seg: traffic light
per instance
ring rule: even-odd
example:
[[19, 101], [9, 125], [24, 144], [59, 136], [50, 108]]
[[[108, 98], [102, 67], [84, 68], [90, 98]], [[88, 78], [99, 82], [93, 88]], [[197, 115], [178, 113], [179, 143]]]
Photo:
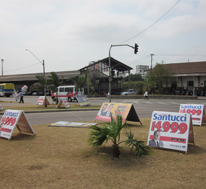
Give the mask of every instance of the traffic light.
[[138, 46], [135, 42], [134, 53], [137, 54], [138, 50]]

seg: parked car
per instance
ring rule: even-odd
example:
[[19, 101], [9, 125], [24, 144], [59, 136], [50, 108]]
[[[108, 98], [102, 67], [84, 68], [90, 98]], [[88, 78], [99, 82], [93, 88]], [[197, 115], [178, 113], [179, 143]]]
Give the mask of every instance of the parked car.
[[121, 93], [121, 95], [134, 95], [139, 94], [137, 93], [139, 92], [134, 89], [127, 89], [127, 90]]

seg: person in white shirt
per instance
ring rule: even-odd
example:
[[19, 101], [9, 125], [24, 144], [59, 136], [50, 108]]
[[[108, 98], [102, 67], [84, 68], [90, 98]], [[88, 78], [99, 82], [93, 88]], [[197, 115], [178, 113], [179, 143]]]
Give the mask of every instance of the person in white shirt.
[[144, 100], [146, 98], [148, 101], [148, 91], [146, 91], [144, 95]]

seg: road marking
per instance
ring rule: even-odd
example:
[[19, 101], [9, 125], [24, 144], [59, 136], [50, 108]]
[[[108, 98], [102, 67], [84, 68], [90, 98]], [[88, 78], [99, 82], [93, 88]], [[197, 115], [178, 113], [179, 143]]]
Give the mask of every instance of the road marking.
[[150, 102], [145, 102], [147, 101], [143, 102], [147, 104], [153, 104]]
[[161, 102], [157, 102], [158, 104], [162, 104], [165, 105], [166, 103]]
[[181, 103], [173, 102], [169, 102], [172, 104], [179, 105]]

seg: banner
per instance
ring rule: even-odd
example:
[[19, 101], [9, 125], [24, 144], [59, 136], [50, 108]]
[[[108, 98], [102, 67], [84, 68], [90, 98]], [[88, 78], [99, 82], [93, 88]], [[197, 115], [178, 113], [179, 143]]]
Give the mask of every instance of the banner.
[[[36, 104], [39, 105], [45, 105], [45, 96], [39, 96], [39, 97]], [[46, 102], [48, 106], [50, 104], [47, 98], [46, 97]]]
[[164, 112], [154, 111], [152, 115], [149, 132], [147, 144], [149, 146], [163, 148], [182, 151], [188, 152], [188, 143], [194, 143], [194, 135], [192, 121], [191, 115], [186, 113]]
[[68, 102], [67, 103], [67, 98], [59, 98], [58, 97], [59, 101], [56, 107], [57, 108], [59, 108], [62, 104], [63, 103], [67, 109], [68, 108], [70, 107], [70, 106]]
[[23, 111], [24, 110], [6, 110], [4, 113], [0, 122], [0, 137], [6, 138], [10, 140], [12, 136], [13, 132], [15, 128], [16, 126], [20, 132], [31, 134], [35, 134], [29, 122], [26, 117], [26, 116]]
[[193, 125], [199, 125], [201, 126], [203, 121], [205, 120], [205, 109], [204, 105], [198, 104], [180, 104], [180, 107], [179, 112], [182, 113], [188, 113], [192, 115], [192, 119]]
[[68, 127], [83, 128], [87, 128], [91, 125], [97, 125], [97, 123], [84, 123], [70, 122], [59, 121], [59, 122], [52, 123], [48, 126], [61, 127]]
[[124, 123], [126, 120], [131, 121], [135, 121], [140, 122], [141, 126], [142, 124], [135, 110], [133, 105], [131, 104], [113, 103], [103, 103], [95, 119], [96, 120], [108, 121], [109, 123], [111, 120], [111, 115], [114, 120], [116, 120], [116, 115], [121, 115], [122, 117], [122, 122]]
[[80, 104], [80, 106], [89, 106], [90, 104], [89, 100], [88, 100], [86, 95], [81, 95], [83, 96], [75, 96], [75, 97]]

